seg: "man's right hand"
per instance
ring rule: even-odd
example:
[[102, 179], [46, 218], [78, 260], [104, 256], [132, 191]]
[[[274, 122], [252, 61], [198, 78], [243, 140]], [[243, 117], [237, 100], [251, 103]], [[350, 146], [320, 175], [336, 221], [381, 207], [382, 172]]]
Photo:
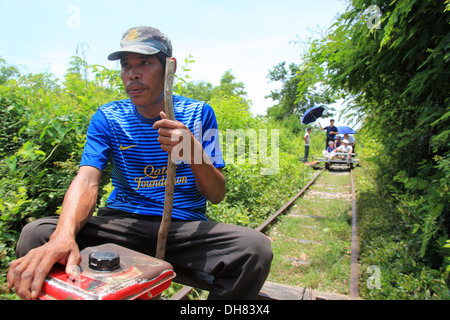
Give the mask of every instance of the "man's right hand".
[[73, 266], [78, 265], [81, 261], [81, 256], [77, 245], [74, 239], [68, 240], [55, 237], [43, 246], [33, 249], [26, 255], [14, 261], [10, 265], [8, 275], [7, 274], [8, 289], [14, 287], [17, 295], [22, 299], [28, 300], [33, 299], [37, 299], [41, 291], [41, 289], [47, 275], [55, 263], [66, 265], [66, 272], [70, 276], [74, 269]]

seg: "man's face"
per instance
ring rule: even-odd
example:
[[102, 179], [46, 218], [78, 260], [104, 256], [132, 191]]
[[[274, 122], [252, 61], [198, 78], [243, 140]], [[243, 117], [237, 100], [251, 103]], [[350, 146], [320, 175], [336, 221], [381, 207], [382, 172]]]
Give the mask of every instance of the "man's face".
[[334, 121], [332, 119], [330, 122], [331, 127], [332, 126], [334, 125]]
[[121, 58], [121, 76], [125, 89], [133, 104], [139, 107], [144, 107], [163, 106], [164, 100], [164, 75], [161, 64], [155, 55], [145, 55], [134, 53], [125, 53]]

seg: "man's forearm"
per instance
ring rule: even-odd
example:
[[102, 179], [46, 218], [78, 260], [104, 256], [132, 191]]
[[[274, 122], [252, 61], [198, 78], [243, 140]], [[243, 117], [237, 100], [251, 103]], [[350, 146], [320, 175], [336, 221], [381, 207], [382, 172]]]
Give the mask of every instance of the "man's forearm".
[[52, 238], [62, 233], [66, 235], [75, 237], [91, 216], [93, 214], [98, 194], [98, 187], [101, 174], [98, 169], [92, 168], [86, 168], [82, 167], [79, 173], [73, 181], [65, 195], [58, 224]]
[[[226, 192], [226, 180], [223, 174], [220, 169], [216, 168], [210, 163], [204, 160], [201, 163], [197, 163], [194, 161], [191, 162], [190, 167], [194, 175], [197, 188], [202, 195], [210, 201], [215, 204], [220, 203], [224, 199]], [[202, 148], [203, 156], [203, 160], [207, 156]]]

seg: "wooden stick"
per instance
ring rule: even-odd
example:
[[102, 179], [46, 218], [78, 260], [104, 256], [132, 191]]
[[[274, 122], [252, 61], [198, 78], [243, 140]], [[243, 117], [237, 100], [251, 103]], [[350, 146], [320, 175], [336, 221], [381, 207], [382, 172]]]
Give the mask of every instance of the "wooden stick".
[[[176, 165], [169, 154], [167, 168], [167, 174], [165, 190], [165, 195], [163, 215], [158, 235], [156, 254], [156, 258], [164, 260], [165, 256], [167, 238], [170, 226], [172, 214], [174, 190], [176, 171]], [[175, 69], [175, 61], [171, 58], [167, 58], [166, 65], [164, 91], [164, 105], [167, 118], [171, 120], [175, 120], [173, 105], [173, 84]]]

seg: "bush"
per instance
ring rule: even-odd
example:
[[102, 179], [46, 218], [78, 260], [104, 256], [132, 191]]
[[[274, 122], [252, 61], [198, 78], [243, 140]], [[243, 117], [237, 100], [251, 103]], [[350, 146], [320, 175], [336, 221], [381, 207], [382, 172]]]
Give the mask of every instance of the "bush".
[[[416, 233], [412, 232], [417, 227], [410, 223], [415, 210], [405, 211], [405, 203], [400, 202], [390, 194], [389, 184], [386, 184], [386, 178], [379, 179], [384, 176], [380, 171], [385, 169], [380, 163], [384, 156], [382, 152], [383, 147], [372, 143], [372, 137], [367, 135], [363, 138], [365, 147], [359, 149], [362, 160], [362, 166], [355, 171], [355, 178], [357, 194], [358, 222], [358, 231], [360, 250], [360, 281], [361, 297], [365, 299], [409, 299], [413, 300], [434, 299], [448, 300], [450, 296], [448, 285], [450, 270], [447, 264], [441, 267], [438, 263], [432, 261], [421, 253], [422, 243]], [[379, 289], [368, 286], [372, 281], [369, 277], [375, 274], [369, 270], [372, 265], [379, 269]], [[440, 253], [448, 256], [449, 251]], [[442, 250], [450, 250], [443, 245]], [[417, 205], [413, 203], [411, 207]]]

